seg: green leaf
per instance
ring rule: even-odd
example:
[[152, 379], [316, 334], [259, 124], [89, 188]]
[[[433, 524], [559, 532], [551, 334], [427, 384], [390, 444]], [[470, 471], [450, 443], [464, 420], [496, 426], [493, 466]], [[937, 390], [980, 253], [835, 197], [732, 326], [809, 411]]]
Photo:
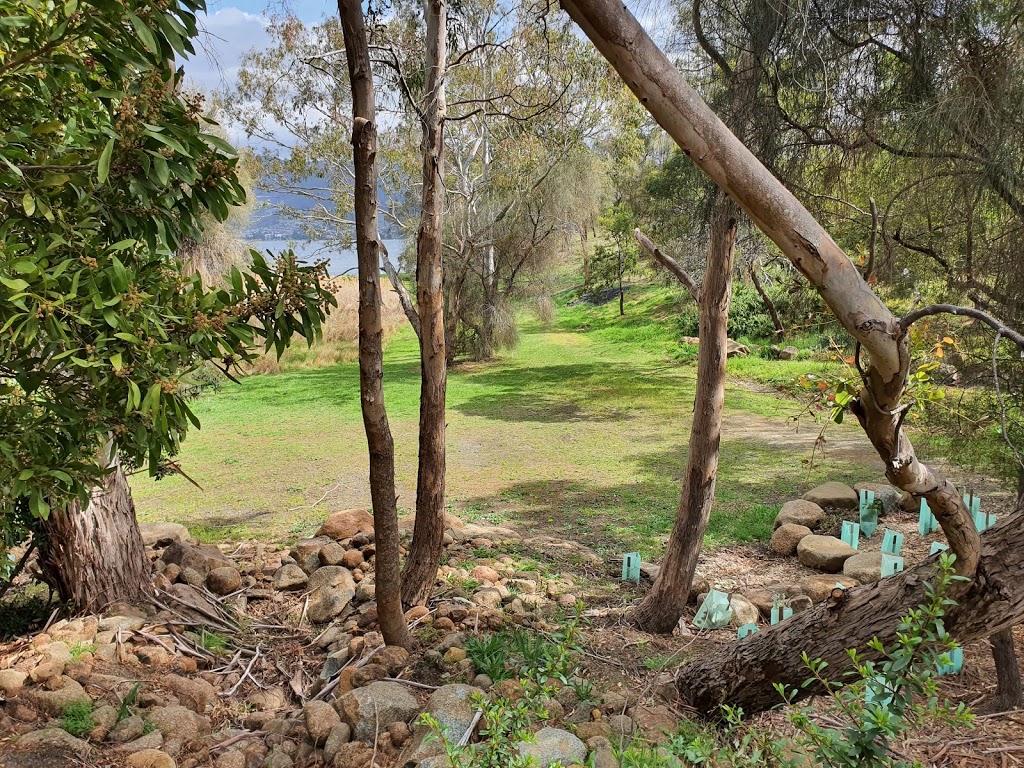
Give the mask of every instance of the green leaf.
[[99, 158], [97, 166], [97, 177], [100, 184], [105, 184], [108, 178], [115, 143], [116, 139], [110, 139], [105, 146]]
[[40, 491], [34, 490], [30, 497], [29, 505], [32, 515], [37, 518], [44, 520], [48, 518], [50, 510], [50, 506]]
[[0, 283], [1, 283], [13, 291], [18, 292], [25, 291], [29, 286], [28, 282], [19, 278], [14, 278], [0, 277]]
[[31, 216], [33, 215], [36, 209], [36, 202], [31, 192], [26, 191], [22, 199], [22, 205], [26, 215]]
[[109, 359], [112, 366], [115, 371], [121, 371], [123, 366], [122, 359], [122, 354], [119, 352], [111, 355]]
[[160, 53], [160, 49], [155, 36], [150, 28], [146, 25], [144, 21], [134, 14], [130, 12], [126, 14], [140, 39], [148, 50], [156, 54]]

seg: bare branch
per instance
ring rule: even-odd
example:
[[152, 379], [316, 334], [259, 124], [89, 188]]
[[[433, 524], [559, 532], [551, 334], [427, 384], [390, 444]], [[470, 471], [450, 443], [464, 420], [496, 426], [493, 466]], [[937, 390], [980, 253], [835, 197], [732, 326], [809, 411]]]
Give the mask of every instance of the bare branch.
[[941, 314], [947, 314], [970, 317], [984, 323], [994, 329], [1000, 335], [1012, 341], [1024, 352], [1024, 336], [990, 314], [974, 308], [945, 304], [935, 304], [920, 308], [911, 312], [900, 319], [899, 323], [904, 332], [915, 322], [925, 317]]
[[694, 300], [699, 302], [700, 289], [696, 282], [682, 269], [674, 259], [659, 249], [657, 245], [639, 230], [635, 228], [634, 237], [638, 242], [654, 259], [671, 273], [687, 288]]
[[421, 334], [421, 329], [419, 315], [408, 291], [403, 283], [396, 267], [390, 260], [388, 251], [383, 241], [379, 241], [382, 265], [387, 276], [399, 298], [402, 308], [418, 338]]

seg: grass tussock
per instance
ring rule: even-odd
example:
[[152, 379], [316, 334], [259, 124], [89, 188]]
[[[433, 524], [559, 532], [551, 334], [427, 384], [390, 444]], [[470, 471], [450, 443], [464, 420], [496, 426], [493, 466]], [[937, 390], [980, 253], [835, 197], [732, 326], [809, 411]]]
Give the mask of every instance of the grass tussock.
[[[323, 339], [310, 347], [298, 336], [279, 361], [272, 351], [261, 356], [250, 368], [251, 374], [272, 374], [284, 371], [319, 368], [356, 361], [358, 357], [358, 282], [356, 277], [332, 277], [335, 286], [334, 294], [338, 304], [323, 324]], [[396, 294], [386, 281], [382, 283], [384, 336], [386, 340], [407, 323]]]

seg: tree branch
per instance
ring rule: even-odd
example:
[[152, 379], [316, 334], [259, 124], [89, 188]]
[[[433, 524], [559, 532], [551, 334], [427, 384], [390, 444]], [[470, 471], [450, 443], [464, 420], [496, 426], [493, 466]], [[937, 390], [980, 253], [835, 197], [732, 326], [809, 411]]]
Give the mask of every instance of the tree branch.
[[699, 302], [700, 288], [697, 284], [678, 264], [674, 259], [659, 249], [657, 245], [639, 230], [635, 228], [634, 236], [640, 245], [660, 264], [671, 273], [687, 288], [694, 300]]
[[401, 279], [396, 267], [390, 260], [388, 251], [383, 241], [379, 241], [381, 260], [385, 272], [399, 298], [403, 310], [418, 338], [421, 336], [421, 327], [419, 315], [408, 291]]
[[941, 314], [950, 314], [958, 316], [964, 316], [979, 320], [994, 329], [999, 334], [1016, 344], [1024, 352], [1024, 336], [989, 314], [978, 309], [948, 304], [935, 304], [920, 308], [911, 312], [900, 319], [899, 323], [904, 332], [915, 322], [923, 317]]

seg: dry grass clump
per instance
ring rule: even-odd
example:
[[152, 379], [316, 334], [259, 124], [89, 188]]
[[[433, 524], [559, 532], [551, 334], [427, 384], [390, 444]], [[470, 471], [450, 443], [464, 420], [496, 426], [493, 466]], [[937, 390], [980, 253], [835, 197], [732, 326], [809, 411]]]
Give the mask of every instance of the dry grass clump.
[[[296, 337], [279, 362], [273, 352], [264, 354], [250, 366], [249, 372], [253, 374], [267, 374], [299, 369], [323, 367], [356, 360], [358, 356], [358, 283], [356, 277], [336, 277], [332, 279], [337, 306], [323, 323], [323, 339], [310, 347], [300, 337]], [[397, 296], [386, 281], [381, 284], [384, 306], [383, 319], [385, 340], [403, 326], [407, 321], [401, 309]]]

